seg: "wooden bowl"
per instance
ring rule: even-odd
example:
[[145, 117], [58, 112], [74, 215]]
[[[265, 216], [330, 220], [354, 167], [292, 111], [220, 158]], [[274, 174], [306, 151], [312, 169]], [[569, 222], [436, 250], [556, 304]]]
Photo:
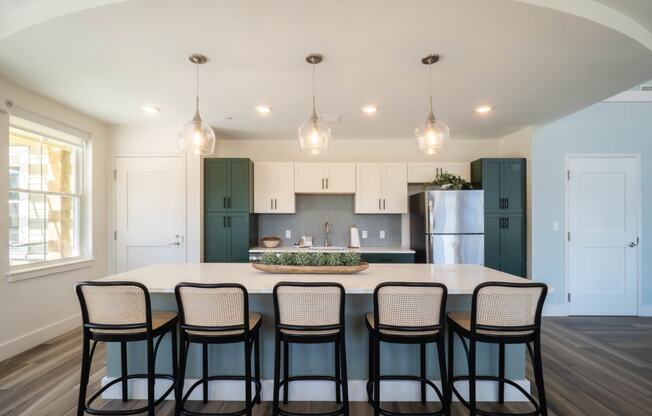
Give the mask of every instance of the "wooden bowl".
[[281, 241], [281, 239], [277, 237], [262, 237], [261, 241], [264, 247], [269, 248], [274, 248], [279, 246]]

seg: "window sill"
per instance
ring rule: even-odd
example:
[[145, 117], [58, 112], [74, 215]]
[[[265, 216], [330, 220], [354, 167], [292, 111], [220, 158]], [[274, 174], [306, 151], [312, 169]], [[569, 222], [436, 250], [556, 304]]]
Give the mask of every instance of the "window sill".
[[10, 268], [9, 272], [6, 274], [8, 282], [15, 282], [35, 278], [47, 276], [64, 272], [91, 267], [95, 264], [95, 260], [92, 258], [76, 258], [62, 261], [54, 262], [31, 266], [21, 266], [13, 268]]

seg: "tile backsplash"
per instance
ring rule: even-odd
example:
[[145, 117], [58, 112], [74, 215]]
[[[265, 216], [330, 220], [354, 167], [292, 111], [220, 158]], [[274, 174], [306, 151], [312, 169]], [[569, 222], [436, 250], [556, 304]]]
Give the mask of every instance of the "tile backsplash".
[[[333, 246], [348, 246], [350, 241], [350, 226], [355, 225], [359, 228], [361, 237], [361, 245], [368, 247], [401, 247], [401, 214], [354, 214], [354, 195], [296, 195], [296, 214], [258, 214], [258, 221], [259, 239], [265, 236], [276, 236], [281, 238], [283, 246], [290, 246], [298, 242], [303, 234], [312, 236], [314, 245], [323, 246], [325, 241], [324, 226], [327, 221], [331, 227], [330, 239]], [[292, 235], [290, 239], [285, 238], [285, 230], [290, 230]], [[367, 239], [362, 239], [362, 230], [367, 230]], [[379, 237], [380, 231], [385, 231], [385, 239]]]

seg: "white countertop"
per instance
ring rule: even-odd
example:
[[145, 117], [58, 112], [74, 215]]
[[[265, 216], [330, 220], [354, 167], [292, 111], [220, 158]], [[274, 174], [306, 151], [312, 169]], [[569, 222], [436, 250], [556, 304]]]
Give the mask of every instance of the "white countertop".
[[524, 283], [528, 280], [477, 265], [396, 264], [371, 264], [369, 268], [361, 273], [349, 275], [307, 275], [269, 274], [256, 270], [248, 263], [187, 263], [185, 264], [159, 264], [133, 270], [99, 279], [101, 281], [135, 281], [144, 284], [152, 293], [172, 293], [176, 284], [180, 282], [213, 283], [238, 283], [244, 285], [251, 294], [264, 294], [271, 293], [275, 284], [281, 281], [324, 282], [336, 282], [342, 284], [348, 294], [371, 294], [379, 283], [389, 281], [416, 282], [440, 282], [447, 286], [449, 294], [471, 294], [478, 284], [490, 281]]
[[274, 248], [269, 248], [258, 246], [249, 250], [250, 253], [279, 252], [313, 252], [317, 253], [320, 252], [357, 252], [362, 253], [403, 254], [412, 254], [416, 252], [412, 249], [399, 247], [371, 247], [349, 248], [329, 250], [327, 249], [320, 249], [300, 248], [293, 246], [282, 246]]

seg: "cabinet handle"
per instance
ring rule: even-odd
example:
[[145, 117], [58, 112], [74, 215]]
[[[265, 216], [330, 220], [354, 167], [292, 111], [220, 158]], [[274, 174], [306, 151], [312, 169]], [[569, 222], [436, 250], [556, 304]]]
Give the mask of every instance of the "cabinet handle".
[[273, 210], [274, 208], [273, 204], [273, 200], [274, 199], [270, 198], [270, 209]]
[[325, 179], [326, 189], [330, 188], [329, 187], [329, 179], [327, 178]]
[[324, 189], [324, 178], [321, 178], [321, 189]]
[[378, 200], [379, 204], [379, 208], [377, 209], [381, 210], [382, 209], [381, 200], [381, 199]]
[[227, 226], [226, 222], [227, 220], [226, 218], [228, 217], [224, 216], [223, 219], [223, 228], [226, 228]]
[[274, 198], [274, 208], [276, 211], [277, 207], [277, 200], [278, 199]]
[[226, 208], [227, 204], [226, 206], [226, 197], [224, 197], [223, 200], [223, 208]]
[[232, 208], [232, 198], [230, 197], [228, 197], [228, 208]]
[[383, 197], [383, 208], [385, 211], [386, 207], [386, 201]]
[[509, 209], [509, 198], [505, 198], [505, 204], [504, 208], [507, 209]]
[[228, 227], [231, 228], [231, 216], [226, 217], [228, 218]]
[[503, 228], [508, 229], [509, 227], [509, 218], [505, 218], [505, 227]]

